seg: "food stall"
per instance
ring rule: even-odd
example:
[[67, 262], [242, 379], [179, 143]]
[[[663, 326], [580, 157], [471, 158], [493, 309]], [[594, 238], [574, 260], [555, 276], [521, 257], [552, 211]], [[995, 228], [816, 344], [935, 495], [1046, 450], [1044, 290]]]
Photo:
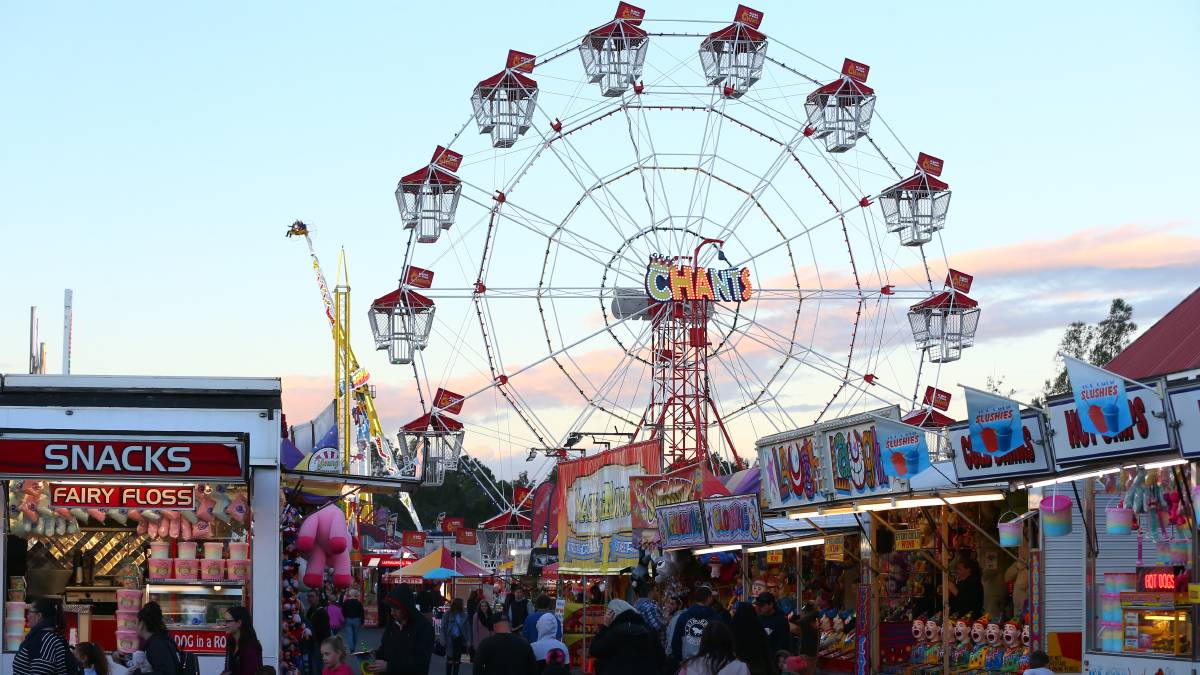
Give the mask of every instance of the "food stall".
[[0, 475], [6, 507], [0, 574], [5, 586], [3, 671], [8, 672], [26, 626], [27, 604], [43, 597], [61, 601], [72, 641], [95, 641], [108, 651], [129, 653], [136, 648], [136, 612], [146, 601], [158, 601], [179, 648], [198, 654], [202, 673], [220, 673], [224, 666], [225, 634], [220, 620], [225, 607], [244, 604], [253, 613], [267, 664], [275, 665], [278, 643], [279, 501], [280, 385], [278, 379], [7, 375], [0, 377]]
[[[1073, 386], [1090, 387], [1084, 380], [1095, 378], [1121, 380], [1128, 421], [1081, 415], [1073, 394], [1048, 400], [1049, 422], [1053, 432], [1055, 456], [1062, 481], [1077, 481], [1085, 536], [1078, 552], [1085, 581], [1082, 671], [1128, 669], [1132, 672], [1168, 665], [1177, 669], [1197, 665], [1195, 607], [1188, 599], [1188, 586], [1196, 577], [1195, 458], [1200, 456], [1200, 415], [1192, 414], [1200, 388], [1186, 383], [1167, 388], [1165, 381], [1142, 386], [1101, 369], [1078, 369], [1071, 374]], [[1118, 433], [1100, 433], [1095, 426], [1103, 420], [1105, 427], [1126, 428]]]

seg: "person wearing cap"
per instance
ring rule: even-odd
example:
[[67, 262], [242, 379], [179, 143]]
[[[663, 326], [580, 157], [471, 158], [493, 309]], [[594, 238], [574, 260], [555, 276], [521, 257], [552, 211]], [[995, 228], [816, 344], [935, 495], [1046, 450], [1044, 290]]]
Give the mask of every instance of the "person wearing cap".
[[766, 591], [759, 594], [755, 599], [753, 604], [758, 615], [759, 621], [767, 635], [767, 641], [772, 653], [781, 650], [790, 651], [790, 633], [787, 618], [776, 608], [776, 599], [773, 593]]
[[428, 675], [435, 637], [434, 624], [419, 611], [413, 591], [405, 584], [392, 589], [387, 598], [390, 619], [385, 626], [379, 646], [365, 667], [368, 672], [390, 675]]
[[529, 642], [512, 633], [512, 623], [510, 617], [501, 611], [493, 615], [492, 627], [493, 634], [482, 641], [476, 652], [476, 657], [472, 664], [474, 675], [537, 675], [537, 662]]
[[671, 640], [671, 652], [673, 660], [680, 662], [693, 657], [699, 653], [701, 638], [710, 621], [720, 620], [720, 616], [712, 607], [714, 600], [711, 589], [705, 586], [698, 586], [692, 593], [692, 605], [678, 618]]
[[596, 675], [658, 675], [662, 669], [664, 658], [661, 643], [655, 632], [650, 629], [640, 614], [627, 601], [616, 599], [609, 601], [605, 617], [605, 624], [596, 635], [587, 653], [596, 660]]

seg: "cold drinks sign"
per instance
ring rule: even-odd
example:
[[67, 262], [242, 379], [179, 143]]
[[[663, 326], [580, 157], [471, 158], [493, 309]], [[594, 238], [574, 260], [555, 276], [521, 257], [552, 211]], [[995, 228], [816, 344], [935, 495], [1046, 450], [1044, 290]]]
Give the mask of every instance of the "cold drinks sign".
[[149, 479], [196, 480], [243, 480], [242, 445], [225, 439], [162, 436], [138, 438], [95, 435], [63, 436], [22, 434], [0, 435], [0, 475], [39, 478], [79, 477], [85, 475], [111, 480], [145, 480]]

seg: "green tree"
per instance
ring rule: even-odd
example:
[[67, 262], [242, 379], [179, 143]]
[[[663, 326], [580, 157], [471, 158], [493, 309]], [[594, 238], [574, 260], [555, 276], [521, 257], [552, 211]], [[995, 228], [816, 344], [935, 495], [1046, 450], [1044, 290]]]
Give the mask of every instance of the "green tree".
[[[1111, 303], [1108, 316], [1093, 326], [1081, 321], [1071, 322], [1059, 343], [1058, 354], [1065, 354], [1097, 366], [1104, 366], [1127, 347], [1137, 329], [1137, 325], [1132, 320], [1133, 307], [1121, 298], [1114, 298]], [[1071, 391], [1064, 361], [1056, 355], [1058, 369], [1055, 377], [1045, 381], [1043, 391], [1044, 398]]]
[[1006, 387], [1005, 375], [990, 375], [986, 377], [985, 386], [986, 390], [997, 395], [1008, 398], [1012, 398], [1016, 393], [1016, 388]]

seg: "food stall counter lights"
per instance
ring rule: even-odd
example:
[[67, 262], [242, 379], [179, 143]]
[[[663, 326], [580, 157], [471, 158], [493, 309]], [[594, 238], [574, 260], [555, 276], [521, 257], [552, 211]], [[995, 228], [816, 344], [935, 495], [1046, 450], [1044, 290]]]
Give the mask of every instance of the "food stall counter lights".
[[705, 555], [739, 550], [743, 547], [739, 544], [735, 545], [728, 545], [694, 550], [694, 555]]
[[825, 538], [811, 538], [809, 539], [797, 540], [755, 547], [746, 549], [748, 553], [754, 553], [790, 549], [820, 545], [825, 543]]

